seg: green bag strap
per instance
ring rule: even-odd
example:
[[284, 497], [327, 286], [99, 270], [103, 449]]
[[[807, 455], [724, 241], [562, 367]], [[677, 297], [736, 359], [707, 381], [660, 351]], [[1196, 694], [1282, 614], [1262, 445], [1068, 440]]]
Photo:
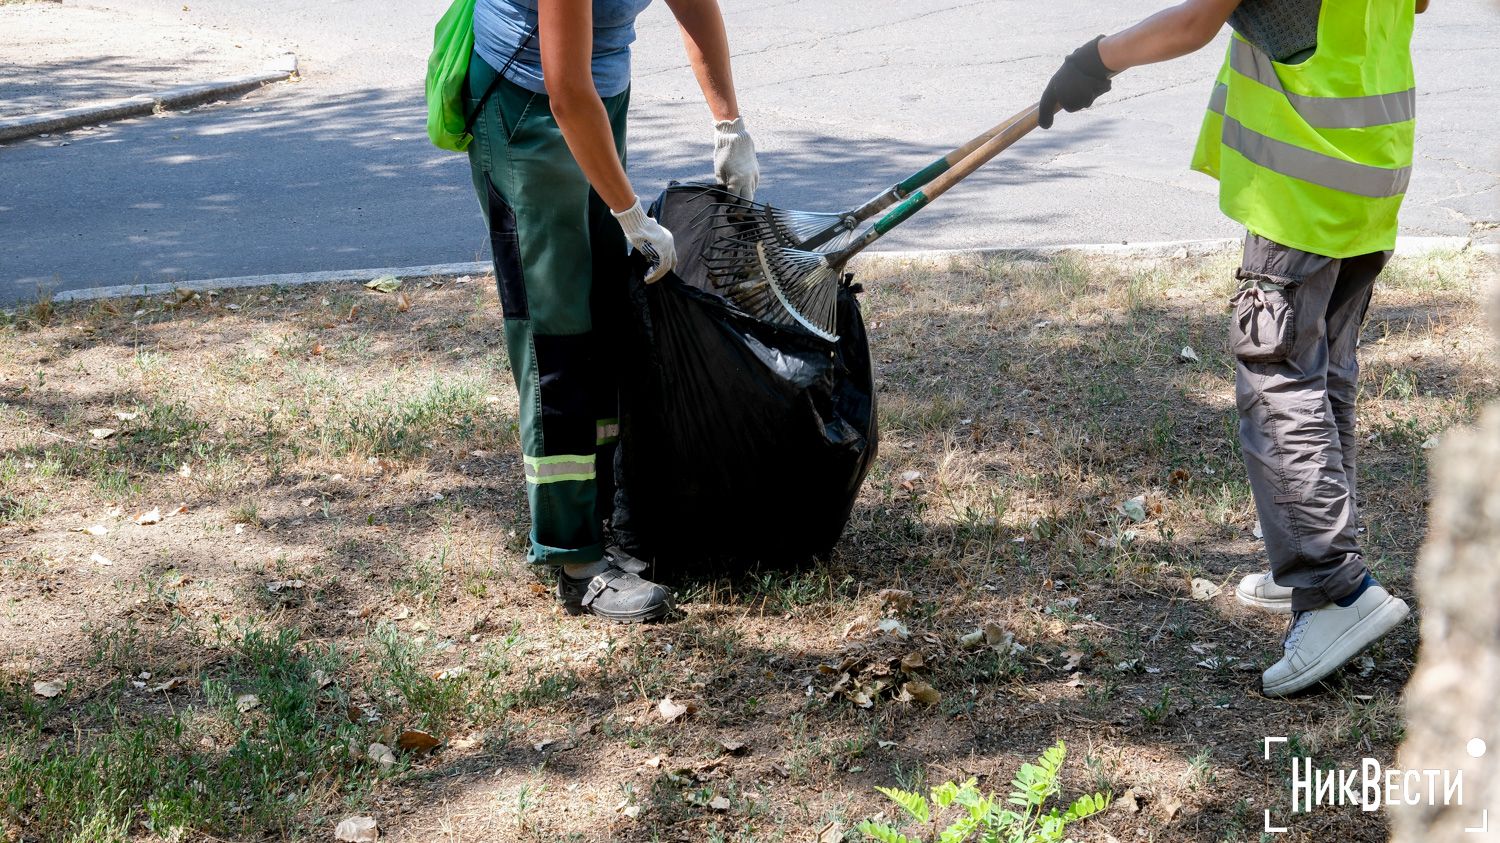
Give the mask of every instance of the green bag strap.
[[499, 83], [504, 77], [505, 72], [510, 68], [537, 32], [539, 26], [533, 26], [522, 41], [503, 66], [496, 74], [470, 114], [466, 116], [464, 134], [472, 134], [472, 128]]

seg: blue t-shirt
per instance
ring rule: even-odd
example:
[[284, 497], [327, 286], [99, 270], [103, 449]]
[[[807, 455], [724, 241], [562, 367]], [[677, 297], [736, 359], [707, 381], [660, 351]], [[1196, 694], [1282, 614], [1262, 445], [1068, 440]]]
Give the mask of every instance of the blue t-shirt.
[[[517, 49], [537, 27], [537, 0], [476, 0], [474, 16], [475, 49], [487, 64], [499, 71], [515, 55], [515, 60], [505, 72], [505, 77], [519, 86], [537, 93], [545, 94], [538, 36], [533, 35], [518, 54]], [[650, 4], [651, 0], [593, 0], [593, 31], [592, 76], [600, 97], [610, 97], [624, 92], [630, 85], [630, 45], [635, 39], [635, 18]]]

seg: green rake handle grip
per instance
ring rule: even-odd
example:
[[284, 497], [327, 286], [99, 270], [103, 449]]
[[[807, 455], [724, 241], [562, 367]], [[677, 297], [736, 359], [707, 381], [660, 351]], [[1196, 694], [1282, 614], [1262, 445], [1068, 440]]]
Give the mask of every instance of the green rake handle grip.
[[1015, 119], [1011, 118], [990, 128], [959, 147], [932, 162], [863, 204], [849, 214], [849, 226], [862, 222], [894, 205], [946, 172], [984, 144], [1010, 127]]
[[[930, 176], [920, 189], [900, 200], [894, 209], [878, 220], [851, 244], [829, 258], [830, 264], [841, 263], [873, 243], [1005, 150], [1038, 126], [1039, 106], [1033, 105], [999, 126], [962, 158]], [[946, 156], [908, 179], [912, 181], [942, 163], [946, 163]]]

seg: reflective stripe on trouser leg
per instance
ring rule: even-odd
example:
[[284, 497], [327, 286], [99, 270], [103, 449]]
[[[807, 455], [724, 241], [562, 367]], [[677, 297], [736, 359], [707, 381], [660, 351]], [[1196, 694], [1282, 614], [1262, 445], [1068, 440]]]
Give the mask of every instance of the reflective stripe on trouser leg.
[[[510, 363], [520, 398], [520, 435], [526, 489], [531, 518], [529, 562], [553, 565], [597, 561], [603, 554], [602, 525], [598, 517], [597, 444], [601, 380], [595, 370], [602, 364], [593, 320], [592, 291], [595, 284], [593, 205], [597, 200], [564, 141], [545, 99], [501, 80], [476, 121], [470, 159], [476, 190], [490, 225]], [[604, 99], [618, 146], [623, 147], [627, 95]], [[477, 56], [470, 66], [469, 105], [495, 75]]]

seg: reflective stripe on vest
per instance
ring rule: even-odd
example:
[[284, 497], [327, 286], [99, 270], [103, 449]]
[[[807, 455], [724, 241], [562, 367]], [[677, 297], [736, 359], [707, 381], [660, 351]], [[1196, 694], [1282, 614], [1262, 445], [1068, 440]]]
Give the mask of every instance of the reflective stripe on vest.
[[1412, 176], [1416, 102], [1410, 47], [1415, 11], [1410, 0], [1344, 0], [1320, 4], [1317, 48], [1307, 60], [1298, 64], [1278, 63], [1238, 34], [1233, 35], [1211, 95], [1193, 158], [1193, 168], [1220, 180], [1220, 210], [1255, 234], [1297, 249], [1340, 259], [1394, 248], [1399, 212]]
[[[1232, 40], [1229, 59], [1232, 70], [1284, 95], [1302, 118], [1312, 127], [1325, 129], [1362, 128], [1404, 122], [1415, 119], [1416, 88], [1394, 93], [1349, 98], [1303, 96], [1285, 90], [1269, 58], [1246, 41], [1237, 38]], [[1222, 101], [1217, 110], [1223, 114]], [[1220, 95], [1216, 85], [1215, 96]]]
[[[1412, 173], [1412, 167], [1389, 169], [1364, 165], [1325, 155], [1271, 138], [1247, 128], [1232, 118], [1225, 115], [1221, 141], [1256, 164], [1284, 175], [1347, 193], [1374, 198], [1398, 197], [1406, 192]], [[1209, 109], [1224, 116], [1224, 103], [1228, 90], [1226, 85], [1217, 85]]]

